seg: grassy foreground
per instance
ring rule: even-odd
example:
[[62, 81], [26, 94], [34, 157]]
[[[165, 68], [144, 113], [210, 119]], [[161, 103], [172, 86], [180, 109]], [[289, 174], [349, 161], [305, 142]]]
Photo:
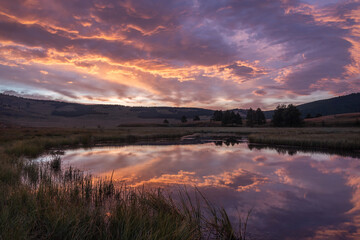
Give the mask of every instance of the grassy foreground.
[[245, 225], [238, 232], [234, 230], [224, 209], [213, 207], [198, 191], [194, 192], [196, 201], [191, 198], [189, 192], [185, 191], [179, 192], [180, 200], [176, 201], [169, 195], [159, 190], [151, 190], [128, 188], [124, 185], [120, 188], [115, 188], [111, 179], [94, 181], [91, 177], [77, 170], [69, 169], [63, 172], [54, 167], [54, 164], [41, 165], [30, 163], [23, 168], [23, 175], [25, 183], [8, 190], [8, 197], [2, 195], [0, 205], [0, 239], [7, 239], [156, 239], [244, 239]]

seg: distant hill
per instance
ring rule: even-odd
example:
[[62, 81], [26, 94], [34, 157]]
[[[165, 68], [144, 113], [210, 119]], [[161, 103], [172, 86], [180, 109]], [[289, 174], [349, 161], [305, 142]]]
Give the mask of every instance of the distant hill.
[[[313, 117], [319, 114], [323, 116], [334, 115], [338, 114], [351, 113], [360, 112], [360, 93], [354, 93], [348, 95], [336, 97], [328, 99], [320, 100], [304, 104], [298, 105], [297, 106], [301, 113], [303, 118], [309, 114]], [[266, 118], [272, 118], [273, 111], [264, 111]]]
[[[99, 127], [112, 128], [120, 125], [133, 124], [161, 124], [165, 118], [172, 124], [179, 124], [182, 116], [185, 115], [191, 123], [193, 116], [200, 116], [200, 119], [207, 121], [212, 117], [214, 111], [209, 109], [195, 108], [163, 107], [132, 107], [117, 105], [88, 105], [55, 101], [43, 100], [36, 100], [1, 94], [0, 95], [0, 125], [15, 125], [37, 127], [71, 127], [88, 128]], [[353, 113], [360, 112], [360, 93], [355, 93], [349, 95], [311, 102], [297, 106], [304, 118], [308, 114], [315, 116], [320, 113], [323, 116], [347, 113]], [[244, 118], [248, 110], [243, 109], [232, 109], [239, 114]], [[264, 111], [265, 115], [268, 119], [272, 117], [274, 111]]]
[[315, 116], [316, 114], [320, 114], [324, 116], [331, 115], [339, 114], [348, 113], [360, 112], [360, 93], [353, 93], [353, 94], [322, 100], [312, 102], [304, 104], [297, 106], [304, 116], [308, 114]]
[[213, 114], [213, 110], [197, 108], [156, 107], [130, 107], [118, 105], [90, 105], [43, 100], [36, 100], [1, 94], [0, 95], [0, 120], [3, 124], [40, 127], [103, 127], [110, 128], [115, 127], [121, 124], [141, 124], [145, 123], [160, 124], [167, 118], [170, 123], [180, 123], [180, 119], [184, 115], [191, 121], [194, 116], [199, 116], [203, 120], [209, 120]]

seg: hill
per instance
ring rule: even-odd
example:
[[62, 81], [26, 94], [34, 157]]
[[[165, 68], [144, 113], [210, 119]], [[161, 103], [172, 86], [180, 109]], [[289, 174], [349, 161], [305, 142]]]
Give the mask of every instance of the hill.
[[[304, 118], [309, 114], [313, 117], [319, 114], [323, 116], [334, 115], [338, 114], [351, 113], [360, 112], [360, 93], [355, 93], [347, 95], [331, 98], [330, 99], [320, 100], [304, 104], [298, 105], [297, 106], [301, 113]], [[264, 111], [266, 118], [272, 118], [273, 111]]]
[[212, 110], [197, 108], [154, 107], [130, 107], [118, 105], [90, 105], [43, 100], [36, 100], [1, 94], [0, 95], [0, 122], [7, 125], [16, 125], [38, 127], [82, 127], [86, 128], [99, 127], [112, 128], [122, 124], [142, 124], [146, 123], [157, 124], [161, 124], [165, 118], [171, 123], [180, 123], [180, 119], [184, 115], [191, 120], [195, 115], [200, 116], [200, 119], [209, 120], [213, 113]]
[[331, 115], [339, 114], [348, 113], [360, 112], [360, 93], [354, 93], [349, 95], [336, 97], [334, 98], [316, 101], [304, 104], [298, 106], [298, 109], [302, 112], [303, 116], [310, 114], [313, 116], [320, 114], [324, 116]]
[[[200, 116], [201, 120], [209, 121], [213, 114], [213, 110], [198, 108], [160, 107], [131, 107], [119, 105], [90, 105], [44, 100], [40, 100], [28, 99], [4, 94], [0, 94], [0, 127], [4, 125], [15, 125], [37, 127], [68, 127], [91, 128], [97, 127], [112, 128], [122, 125], [161, 124], [165, 118], [172, 124], [179, 124], [182, 116], [184, 115], [192, 122], [193, 116]], [[296, 106], [301, 111], [303, 118], [309, 114], [313, 117], [319, 114], [323, 116], [360, 112], [360, 92], [348, 95], [312, 102]], [[245, 119], [247, 110], [243, 109], [232, 109]], [[274, 111], [264, 111], [265, 115], [268, 119], [272, 117]]]

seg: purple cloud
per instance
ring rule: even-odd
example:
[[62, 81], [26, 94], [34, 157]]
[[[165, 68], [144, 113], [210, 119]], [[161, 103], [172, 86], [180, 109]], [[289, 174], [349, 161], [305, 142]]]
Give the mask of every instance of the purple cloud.
[[[285, 1], [267, 0], [177, 1], [101, 1], [97, 0], [61, 1], [45, 1], [5, 0], [0, 3], [0, 65], [1, 69], [0, 88], [14, 89], [19, 85], [51, 92], [55, 91], [59, 94], [78, 101], [85, 97], [90, 101], [93, 94], [96, 99], [114, 99], [120, 90], [119, 98], [130, 104], [153, 105], [191, 105], [222, 108], [246, 106], [259, 103], [262, 108], [273, 107], [273, 99], [294, 97], [296, 102], [304, 94], [315, 100], [319, 91], [327, 95], [347, 93], [360, 90], [359, 83], [360, 48], [359, 19], [360, 3], [356, 1], [338, 2], [316, 4], [309, 1], [305, 3], [298, 0]], [[67, 82], [75, 83], [71, 90], [67, 89]], [[50, 74], [40, 74], [41, 69]], [[57, 87], [52, 87], [45, 82], [50, 82]], [[136, 93], [136, 102], [131, 101]]]

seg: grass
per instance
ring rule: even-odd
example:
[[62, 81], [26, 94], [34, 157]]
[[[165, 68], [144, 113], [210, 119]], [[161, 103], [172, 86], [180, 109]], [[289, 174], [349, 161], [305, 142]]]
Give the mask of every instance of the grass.
[[354, 127], [360, 127], [360, 113], [347, 113], [343, 114], [340, 114], [324, 116], [313, 118], [305, 119], [304, 121], [306, 126], [311, 126], [315, 127], [316, 126], [337, 127], [349, 127], [353, 126]]
[[6, 129], [0, 132], [0, 145], [8, 155], [19, 157], [24, 156], [35, 157], [47, 150], [54, 148], [65, 148], [90, 147], [95, 144], [128, 143], [139, 141], [150, 141], [162, 138], [173, 139], [178, 139], [183, 136], [196, 133], [201, 134], [206, 134], [214, 136], [224, 134], [230, 134], [249, 135], [250, 142], [257, 143], [275, 144], [301, 146], [352, 150], [355, 149], [360, 149], [360, 128], [269, 128], [225, 127], [154, 127], [138, 127], [136, 128], [120, 128], [113, 130], [106, 130], [64, 129], [35, 129], [29, 128], [21, 129]]
[[360, 133], [359, 129], [354, 128], [346, 129], [335, 129], [327, 128], [323, 129], [315, 128], [306, 128], [304, 129], [291, 129], [287, 131], [283, 131], [262, 133], [256, 133], [250, 134], [248, 138], [250, 143], [257, 143], [274, 145], [278, 145], [295, 146], [304, 148], [325, 149], [348, 150], [360, 150]]
[[179, 191], [179, 201], [174, 200], [172, 196], [160, 190], [148, 190], [136, 188], [129, 188], [124, 185], [119, 188], [115, 188], [111, 179], [95, 181], [91, 177], [78, 170], [71, 169], [55, 174], [51, 164], [42, 164], [33, 165], [31, 162], [29, 167], [24, 169], [28, 174], [24, 174], [26, 183], [12, 189], [7, 197], [2, 196], [0, 204], [0, 239], [180, 239], [244, 239], [245, 226], [238, 231], [233, 228], [225, 210], [213, 206], [196, 190], [193, 198], [188, 191]]

